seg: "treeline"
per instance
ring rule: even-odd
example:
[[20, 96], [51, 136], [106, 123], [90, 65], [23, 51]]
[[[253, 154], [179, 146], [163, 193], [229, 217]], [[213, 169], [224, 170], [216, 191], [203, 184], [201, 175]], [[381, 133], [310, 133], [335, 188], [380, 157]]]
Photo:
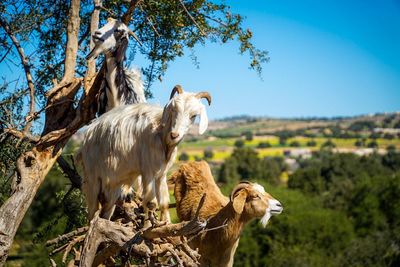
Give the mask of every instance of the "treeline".
[[266, 186], [267, 191], [282, 202], [285, 208], [283, 214], [271, 220], [270, 224], [264, 230], [258, 222], [254, 222], [244, 230], [235, 259], [235, 266], [400, 266], [400, 154], [391, 149], [387, 155], [376, 155], [361, 157], [351, 154], [333, 154], [325, 150], [318, 153], [311, 159], [300, 161], [300, 168], [290, 176], [286, 186], [279, 183], [279, 171], [285, 169], [279, 159], [256, 159], [255, 152], [250, 149], [236, 149], [231, 158], [227, 159], [220, 169], [218, 178], [220, 182], [226, 182], [227, 193], [231, 185], [242, 179], [256, 180]]

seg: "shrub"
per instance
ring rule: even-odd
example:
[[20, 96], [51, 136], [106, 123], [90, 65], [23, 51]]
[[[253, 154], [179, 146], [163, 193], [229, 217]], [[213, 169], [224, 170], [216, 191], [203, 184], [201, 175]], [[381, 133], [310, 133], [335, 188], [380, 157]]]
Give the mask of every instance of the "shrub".
[[271, 144], [267, 141], [263, 141], [265, 142], [260, 142], [257, 147], [258, 148], [267, 148], [271, 147]]
[[189, 155], [187, 153], [183, 152], [182, 152], [178, 158], [179, 161], [188, 161], [189, 159]]
[[237, 139], [234, 144], [235, 147], [240, 148], [244, 147], [244, 141], [241, 139]]
[[297, 141], [292, 141], [290, 144], [291, 147], [300, 147], [300, 143]]
[[214, 155], [212, 148], [206, 148], [204, 151], [204, 158], [207, 159], [212, 159]]
[[310, 147], [315, 147], [317, 144], [315, 140], [309, 140], [311, 141], [307, 141], [306, 145]]

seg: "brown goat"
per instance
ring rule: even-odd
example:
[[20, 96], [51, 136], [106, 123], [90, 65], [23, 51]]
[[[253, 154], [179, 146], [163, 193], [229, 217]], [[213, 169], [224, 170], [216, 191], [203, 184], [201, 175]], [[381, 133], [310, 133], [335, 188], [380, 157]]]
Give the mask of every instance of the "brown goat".
[[209, 219], [207, 227], [208, 229], [220, 226], [225, 222], [228, 226], [203, 233], [194, 239], [190, 244], [192, 248], [198, 248], [201, 256], [200, 262], [202, 266], [224, 267], [233, 265], [233, 257], [239, 242], [239, 238], [245, 224], [251, 220], [257, 218], [261, 218], [261, 222], [265, 227], [271, 215], [281, 213], [283, 209], [281, 204], [267, 193], [261, 185], [254, 183], [246, 182], [242, 182], [237, 185], [232, 192], [230, 198], [223, 195], [218, 187], [215, 183], [209, 165], [203, 161], [184, 164], [173, 174], [171, 178], [175, 183], [175, 195], [177, 206], [177, 212], [178, 216], [181, 221], [189, 221], [194, 215], [199, 202], [203, 194], [206, 193], [205, 201], [199, 215], [200, 218]]

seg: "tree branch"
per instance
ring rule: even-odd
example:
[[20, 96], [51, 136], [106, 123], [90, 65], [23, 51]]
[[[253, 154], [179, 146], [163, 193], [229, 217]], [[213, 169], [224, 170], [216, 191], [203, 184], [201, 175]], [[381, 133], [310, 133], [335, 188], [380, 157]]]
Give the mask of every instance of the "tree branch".
[[73, 162], [73, 167], [71, 167], [67, 161], [61, 156], [57, 159], [58, 166], [59, 165], [63, 172], [65, 176], [67, 176], [70, 180], [73, 188], [76, 188], [80, 189], [82, 184], [82, 179], [75, 167], [75, 165]]
[[199, 24], [198, 24], [194, 18], [190, 13], [186, 7], [182, 0], [178, 0], [186, 13], [199, 30], [202, 35], [205, 36], [206, 36], [206, 34], [202, 29]]
[[136, 7], [141, 1], [142, 0], [131, 0], [130, 4], [129, 5], [128, 9], [122, 17], [122, 22], [127, 25], [129, 24], [129, 23], [132, 19], [133, 14]]
[[[31, 72], [30, 64], [28, 59], [25, 55], [24, 51], [20, 44], [20, 43], [12, 31], [10, 27], [6, 21], [2, 18], [0, 16], [0, 24], [4, 29], [13, 43], [18, 52], [21, 62], [23, 66], [30, 93], [30, 106], [28, 116], [32, 116], [34, 114], [35, 110], [35, 98], [34, 100], [35, 92], [35, 88]], [[27, 133], [29, 132], [32, 122], [28, 121], [24, 128], [24, 132]]]
[[69, 12], [69, 16], [67, 28], [67, 41], [65, 53], [64, 71], [64, 75], [60, 83], [62, 84], [71, 80], [75, 75], [76, 62], [78, 47], [78, 37], [80, 25], [80, 18], [79, 14], [80, 8], [80, 0], [71, 0]]
[[[102, 1], [100, 0], [93, 0], [95, 8], [94, 9], [91, 17], [90, 30], [91, 33], [90, 38], [90, 52], [94, 47], [94, 43], [91, 37], [98, 28], [99, 24], [99, 19], [100, 11], [98, 7], [102, 7]], [[91, 59], [87, 61], [88, 67], [87, 74], [86, 78], [90, 79], [94, 76], [96, 71], [95, 67], [96, 63], [96, 59]]]

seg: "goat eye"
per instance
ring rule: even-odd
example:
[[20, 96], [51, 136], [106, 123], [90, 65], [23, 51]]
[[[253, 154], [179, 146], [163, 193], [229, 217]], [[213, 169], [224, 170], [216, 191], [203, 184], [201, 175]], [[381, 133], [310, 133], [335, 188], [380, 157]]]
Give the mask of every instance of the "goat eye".
[[194, 115], [189, 118], [192, 120], [194, 120], [196, 117], [196, 115]]
[[255, 199], [261, 199], [261, 197], [257, 195], [256, 196], [252, 196], [253, 201]]

